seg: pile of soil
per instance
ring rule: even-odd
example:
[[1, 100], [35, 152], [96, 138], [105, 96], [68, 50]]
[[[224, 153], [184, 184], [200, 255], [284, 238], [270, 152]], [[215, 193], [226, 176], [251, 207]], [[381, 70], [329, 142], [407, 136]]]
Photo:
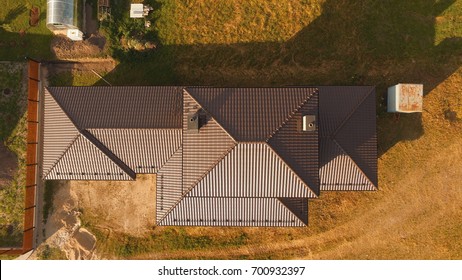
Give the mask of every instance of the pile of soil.
[[77, 197], [70, 189], [68, 182], [60, 181], [58, 189], [54, 195], [53, 208], [54, 210], [48, 218], [44, 231], [46, 239], [32, 255], [30, 259], [35, 259], [39, 257], [39, 252], [46, 246], [57, 248], [63, 252], [68, 260], [75, 260], [98, 259], [95, 253], [96, 241], [96, 237], [86, 229], [81, 227], [80, 213], [77, 209], [78, 205]]
[[63, 36], [56, 36], [53, 40], [51, 44], [51, 49], [54, 55], [59, 59], [74, 59], [81, 58], [96, 57], [101, 56], [102, 53], [106, 44], [106, 38], [102, 36], [98, 35], [91, 35], [87, 40], [81, 41], [73, 41]]

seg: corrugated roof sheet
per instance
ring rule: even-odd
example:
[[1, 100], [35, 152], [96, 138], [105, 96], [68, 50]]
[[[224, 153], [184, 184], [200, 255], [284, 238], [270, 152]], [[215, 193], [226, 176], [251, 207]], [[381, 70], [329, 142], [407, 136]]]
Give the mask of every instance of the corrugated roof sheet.
[[104, 145], [110, 150], [136, 173], [156, 173], [167, 161], [180, 146], [182, 142], [182, 129], [87, 129], [92, 134]]
[[314, 131], [302, 131], [303, 116], [308, 115], [315, 115], [317, 120], [319, 119], [318, 112], [318, 93], [316, 90], [311, 98], [310, 97], [302, 107], [268, 140], [268, 143], [294, 172], [309, 186], [312, 191], [319, 195], [319, 162], [318, 131], [317, 127]]
[[298, 110], [312, 94], [315, 89], [306, 87], [270, 88], [228, 88], [190, 87], [186, 90], [233, 138], [238, 141], [250, 142], [267, 140], [294, 112]]
[[47, 180], [132, 180], [134, 179], [122, 168], [106, 155], [103, 151], [84, 136], [81, 133], [54, 166], [45, 178]]
[[329, 137], [334, 135], [357, 109], [360, 104], [374, 91], [374, 87], [364, 86], [330, 86], [324, 87], [318, 87], [320, 93], [319, 102], [319, 111], [321, 120], [320, 125], [320, 137]]
[[79, 132], [72, 122], [69, 119], [63, 110], [49, 93], [46, 89], [44, 92], [44, 108], [45, 112], [44, 116], [43, 133], [43, 160], [42, 164], [43, 168], [43, 172], [42, 176], [45, 177], [49, 172], [55, 163], [62, 157], [66, 150], [73, 142], [79, 134]]
[[340, 128], [335, 138], [344, 151], [349, 155], [376, 187], [378, 183], [377, 172], [377, 148], [376, 125], [376, 103], [375, 92], [369, 95], [359, 106], [351, 116], [344, 126]]
[[186, 196], [211, 197], [313, 197], [317, 197], [309, 188], [285, 163], [266, 143], [239, 143], [236, 147], [219, 162]]
[[48, 90], [67, 113], [79, 129], [98, 128], [182, 128], [182, 87], [127, 86], [119, 87], [93, 87], [49, 87]]
[[186, 190], [183, 189], [183, 181], [182, 156], [183, 158], [182, 148], [180, 147], [168, 161], [159, 171], [157, 175], [156, 210], [156, 219], [158, 223], [167, 213], [174, 206], [180, 201], [182, 197]]
[[375, 187], [355, 163], [338, 145], [334, 140], [325, 139], [321, 144], [321, 153], [327, 161], [322, 163], [319, 171], [321, 184], [320, 188], [323, 191], [354, 191], [375, 190]]
[[305, 225], [302, 221], [287, 208], [276, 198], [221, 198], [185, 197], [174, 210], [167, 215], [158, 225], [165, 226], [169, 225], [184, 226], [246, 226], [259, 227], [270, 226], [274, 227], [285, 226], [295, 226], [300, 227]]
[[286, 197], [282, 198], [278, 198], [281, 203], [286, 207], [295, 215], [306, 225], [308, 225], [308, 199], [306, 198], [291, 198]]
[[[45, 92], [44, 157], [44, 169], [50, 171], [45, 179], [106, 180], [129, 180], [134, 178], [136, 173], [157, 173], [157, 221], [161, 225], [232, 226], [302, 226], [308, 222], [308, 198], [314, 198], [321, 190], [373, 190], [377, 184], [377, 159], [375, 123], [375, 90], [371, 87], [319, 87], [319, 97], [316, 88], [186, 88], [183, 93], [180, 87], [91, 87], [73, 88], [49, 88], [51, 95]], [[303, 115], [317, 115], [317, 131], [301, 132]], [[200, 128], [195, 131], [188, 130], [188, 117], [195, 113], [199, 114]]]
[[202, 125], [198, 133], [188, 131], [188, 116], [197, 112], [202, 108], [185, 91], [184, 96], [183, 145], [183, 182], [185, 190], [190, 188], [197, 184], [205, 174], [211, 170], [236, 144], [231, 137], [217, 124], [215, 120], [208, 115], [204, 116]]
[[377, 148], [376, 125], [375, 87], [319, 87], [320, 93], [319, 107], [320, 117], [320, 177], [322, 190], [370, 190], [372, 186], [376, 187], [378, 183], [377, 176]]

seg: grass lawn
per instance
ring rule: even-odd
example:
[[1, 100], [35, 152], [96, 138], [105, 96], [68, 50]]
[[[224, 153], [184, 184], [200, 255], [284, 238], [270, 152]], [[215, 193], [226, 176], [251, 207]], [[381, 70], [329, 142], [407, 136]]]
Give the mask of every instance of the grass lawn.
[[[25, 177], [26, 123], [26, 114], [25, 114], [27, 98], [26, 89], [23, 80], [26, 63], [0, 63], [0, 104], [0, 145], [3, 145], [17, 156], [18, 168], [11, 173], [12, 180], [7, 184], [0, 188], [0, 246], [17, 246], [22, 244], [24, 195]], [[5, 88], [11, 89], [11, 93], [7, 96], [2, 93]], [[2, 164], [2, 168], [9, 168], [9, 167]]]
[[[46, 27], [46, 0], [3, 0], [0, 6], [0, 61], [9, 61], [22, 60], [27, 56], [37, 59], [49, 59], [53, 57], [50, 50], [50, 43], [52, 38], [52, 34]], [[30, 10], [32, 6], [40, 8], [40, 18], [39, 25], [35, 27], [29, 26]]]

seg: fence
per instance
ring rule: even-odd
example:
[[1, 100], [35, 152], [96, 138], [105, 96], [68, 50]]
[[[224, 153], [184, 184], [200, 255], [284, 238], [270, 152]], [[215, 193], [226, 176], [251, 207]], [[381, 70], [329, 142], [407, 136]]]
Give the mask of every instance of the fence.
[[27, 139], [26, 164], [25, 208], [24, 215], [24, 227], [22, 248], [0, 248], [0, 254], [17, 255], [22, 254], [34, 249], [35, 245], [34, 241], [36, 228], [36, 201], [38, 161], [38, 156], [39, 116], [38, 112], [39, 108], [40, 72], [40, 63], [33, 60], [29, 60], [28, 67], [28, 84]]

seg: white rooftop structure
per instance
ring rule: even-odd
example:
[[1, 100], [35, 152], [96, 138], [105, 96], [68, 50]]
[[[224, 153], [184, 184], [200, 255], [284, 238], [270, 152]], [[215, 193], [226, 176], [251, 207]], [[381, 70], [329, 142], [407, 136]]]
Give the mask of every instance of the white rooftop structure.
[[67, 37], [74, 41], [82, 41], [83, 39], [83, 32], [77, 29], [68, 29], [67, 32]]

